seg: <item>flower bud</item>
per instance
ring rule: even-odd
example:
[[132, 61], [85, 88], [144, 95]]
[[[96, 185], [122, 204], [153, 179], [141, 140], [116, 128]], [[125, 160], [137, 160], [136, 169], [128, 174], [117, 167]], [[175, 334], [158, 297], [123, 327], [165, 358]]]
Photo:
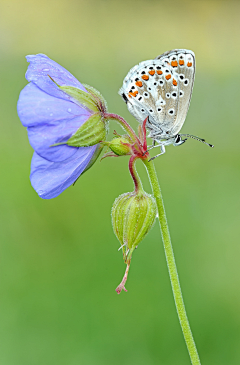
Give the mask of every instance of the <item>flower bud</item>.
[[125, 262], [129, 262], [133, 251], [146, 235], [153, 225], [156, 217], [157, 211], [155, 200], [152, 196], [142, 191], [137, 192], [127, 193], [118, 197], [113, 204], [112, 213], [112, 221], [114, 232], [120, 242]]
[[131, 150], [131, 146], [132, 142], [129, 136], [127, 135], [122, 135], [124, 136], [115, 137], [112, 141], [108, 143], [108, 147], [117, 155], [120, 156], [129, 154]]

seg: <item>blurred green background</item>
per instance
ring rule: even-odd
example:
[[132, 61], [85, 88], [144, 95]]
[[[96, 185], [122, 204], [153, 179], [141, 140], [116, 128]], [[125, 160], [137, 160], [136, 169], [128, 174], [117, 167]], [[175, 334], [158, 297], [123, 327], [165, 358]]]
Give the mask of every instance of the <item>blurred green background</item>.
[[[239, 166], [240, 104], [240, 1], [142, 1], [0, 0], [0, 117], [1, 123], [0, 146], [0, 243], [0, 365], [7, 365], [121, 365], [190, 364], [189, 359], [175, 309], [158, 223], [134, 253], [127, 286], [128, 292], [118, 296], [114, 290], [121, 280], [125, 269], [118, 242], [113, 233], [110, 217], [111, 206], [118, 195], [134, 188], [127, 168], [128, 158], [108, 159], [99, 162], [59, 197], [50, 201], [40, 199], [30, 185], [29, 176], [32, 152], [26, 133], [17, 116], [16, 105], [20, 90], [27, 84], [24, 75], [27, 67], [26, 54], [44, 53], [67, 69], [81, 81], [97, 88], [107, 99], [110, 111], [123, 115], [136, 129], [136, 122], [117, 93], [129, 69], [138, 63], [174, 48], [192, 49], [196, 55], [197, 71], [191, 106], [182, 132], [198, 135], [215, 145], [214, 150], [192, 140], [178, 148], [169, 146], [165, 155], [155, 160], [165, 203], [186, 308], [202, 364], [240, 364], [240, 282], [239, 267], [240, 247], [239, 242], [240, 170]], [[138, 166], [146, 191], [151, 192], [144, 168], [139, 161]], [[111, 132], [115, 129], [122, 131], [112, 123]]]

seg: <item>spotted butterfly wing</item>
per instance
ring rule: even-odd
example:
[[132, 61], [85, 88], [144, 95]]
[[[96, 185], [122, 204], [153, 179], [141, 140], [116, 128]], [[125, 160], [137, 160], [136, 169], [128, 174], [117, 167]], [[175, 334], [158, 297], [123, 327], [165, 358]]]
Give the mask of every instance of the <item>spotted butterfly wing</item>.
[[119, 93], [127, 104], [130, 113], [141, 123], [147, 116], [149, 117], [147, 127], [150, 131], [150, 136], [157, 140], [171, 137], [177, 134], [181, 128], [185, 120], [191, 97], [194, 79], [195, 69], [195, 59], [193, 51], [181, 50], [174, 50], [165, 53], [159, 56], [154, 60], [150, 60], [142, 62], [131, 69], [125, 78]]
[[161, 61], [165, 64], [169, 64], [178, 75], [180, 90], [178, 104], [177, 117], [171, 131], [172, 136], [177, 134], [180, 130], [186, 118], [190, 103], [191, 99], [194, 82], [196, 65], [195, 60], [195, 55], [193, 51], [182, 49], [176, 49], [164, 53], [156, 58]]

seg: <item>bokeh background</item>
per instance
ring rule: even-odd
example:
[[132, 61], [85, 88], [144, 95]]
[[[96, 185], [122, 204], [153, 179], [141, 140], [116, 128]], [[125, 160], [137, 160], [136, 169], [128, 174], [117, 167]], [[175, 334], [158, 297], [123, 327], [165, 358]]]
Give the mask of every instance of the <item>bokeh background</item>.
[[[191, 106], [182, 132], [198, 135], [215, 145], [214, 149], [192, 140], [178, 148], [169, 146], [166, 154], [155, 160], [165, 203], [185, 304], [202, 363], [214, 365], [240, 364], [240, 307], [239, 242], [240, 170], [239, 166], [240, 106], [240, 1], [180, 1], [34, 0], [0, 0], [0, 208], [0, 344], [0, 365], [104, 365], [108, 364], [125, 365], [186, 364], [190, 363], [175, 309], [158, 224], [151, 231], [134, 254], [127, 284], [128, 292], [118, 296], [114, 290], [121, 280], [125, 268], [111, 224], [110, 213], [114, 198], [133, 189], [127, 166], [128, 158], [108, 159], [99, 162], [59, 197], [49, 201], [40, 199], [30, 185], [29, 176], [32, 152], [26, 133], [17, 116], [16, 105], [20, 90], [27, 84], [24, 75], [27, 68], [26, 54], [44, 53], [66, 68], [81, 81], [97, 88], [107, 99], [110, 111], [123, 115], [135, 129], [137, 124], [118, 94], [123, 79], [131, 67], [143, 60], [154, 58], [165, 51], [175, 48], [192, 49], [196, 55], [197, 70]], [[146, 191], [151, 192], [144, 168], [139, 161], [138, 167]], [[121, 130], [112, 123], [110, 137], [114, 129]]]

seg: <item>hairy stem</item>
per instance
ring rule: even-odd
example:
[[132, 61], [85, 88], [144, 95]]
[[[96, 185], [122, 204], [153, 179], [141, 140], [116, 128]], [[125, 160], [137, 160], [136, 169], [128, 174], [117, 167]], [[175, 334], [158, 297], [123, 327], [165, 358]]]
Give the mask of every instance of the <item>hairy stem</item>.
[[129, 161], [129, 170], [133, 180], [135, 188], [135, 193], [138, 193], [139, 189], [141, 192], [143, 189], [142, 184], [136, 169], [135, 165], [137, 158], [136, 156], [131, 156], [130, 160]]
[[135, 133], [134, 131], [126, 121], [120, 116], [116, 114], [110, 113], [105, 113], [104, 116], [106, 118], [114, 120], [118, 122], [126, 131], [129, 135], [133, 141], [139, 140]]
[[127, 262], [127, 266], [125, 272], [125, 273], [121, 282], [116, 289], [115, 289], [118, 294], [120, 294], [122, 290], [126, 291], [127, 293], [127, 289], [125, 288], [125, 284], [127, 280], [129, 270], [130, 266], [130, 264], [131, 260], [129, 260], [128, 264]]
[[142, 160], [146, 167], [154, 196], [156, 200], [158, 210], [158, 214], [160, 226], [162, 237], [166, 258], [172, 288], [176, 307], [180, 323], [189, 354], [191, 361], [192, 365], [200, 365], [200, 361], [197, 350], [190, 327], [185, 308], [183, 299], [179, 280], [172, 246], [168, 227], [167, 220], [160, 188], [155, 168], [153, 163], [146, 160]]

